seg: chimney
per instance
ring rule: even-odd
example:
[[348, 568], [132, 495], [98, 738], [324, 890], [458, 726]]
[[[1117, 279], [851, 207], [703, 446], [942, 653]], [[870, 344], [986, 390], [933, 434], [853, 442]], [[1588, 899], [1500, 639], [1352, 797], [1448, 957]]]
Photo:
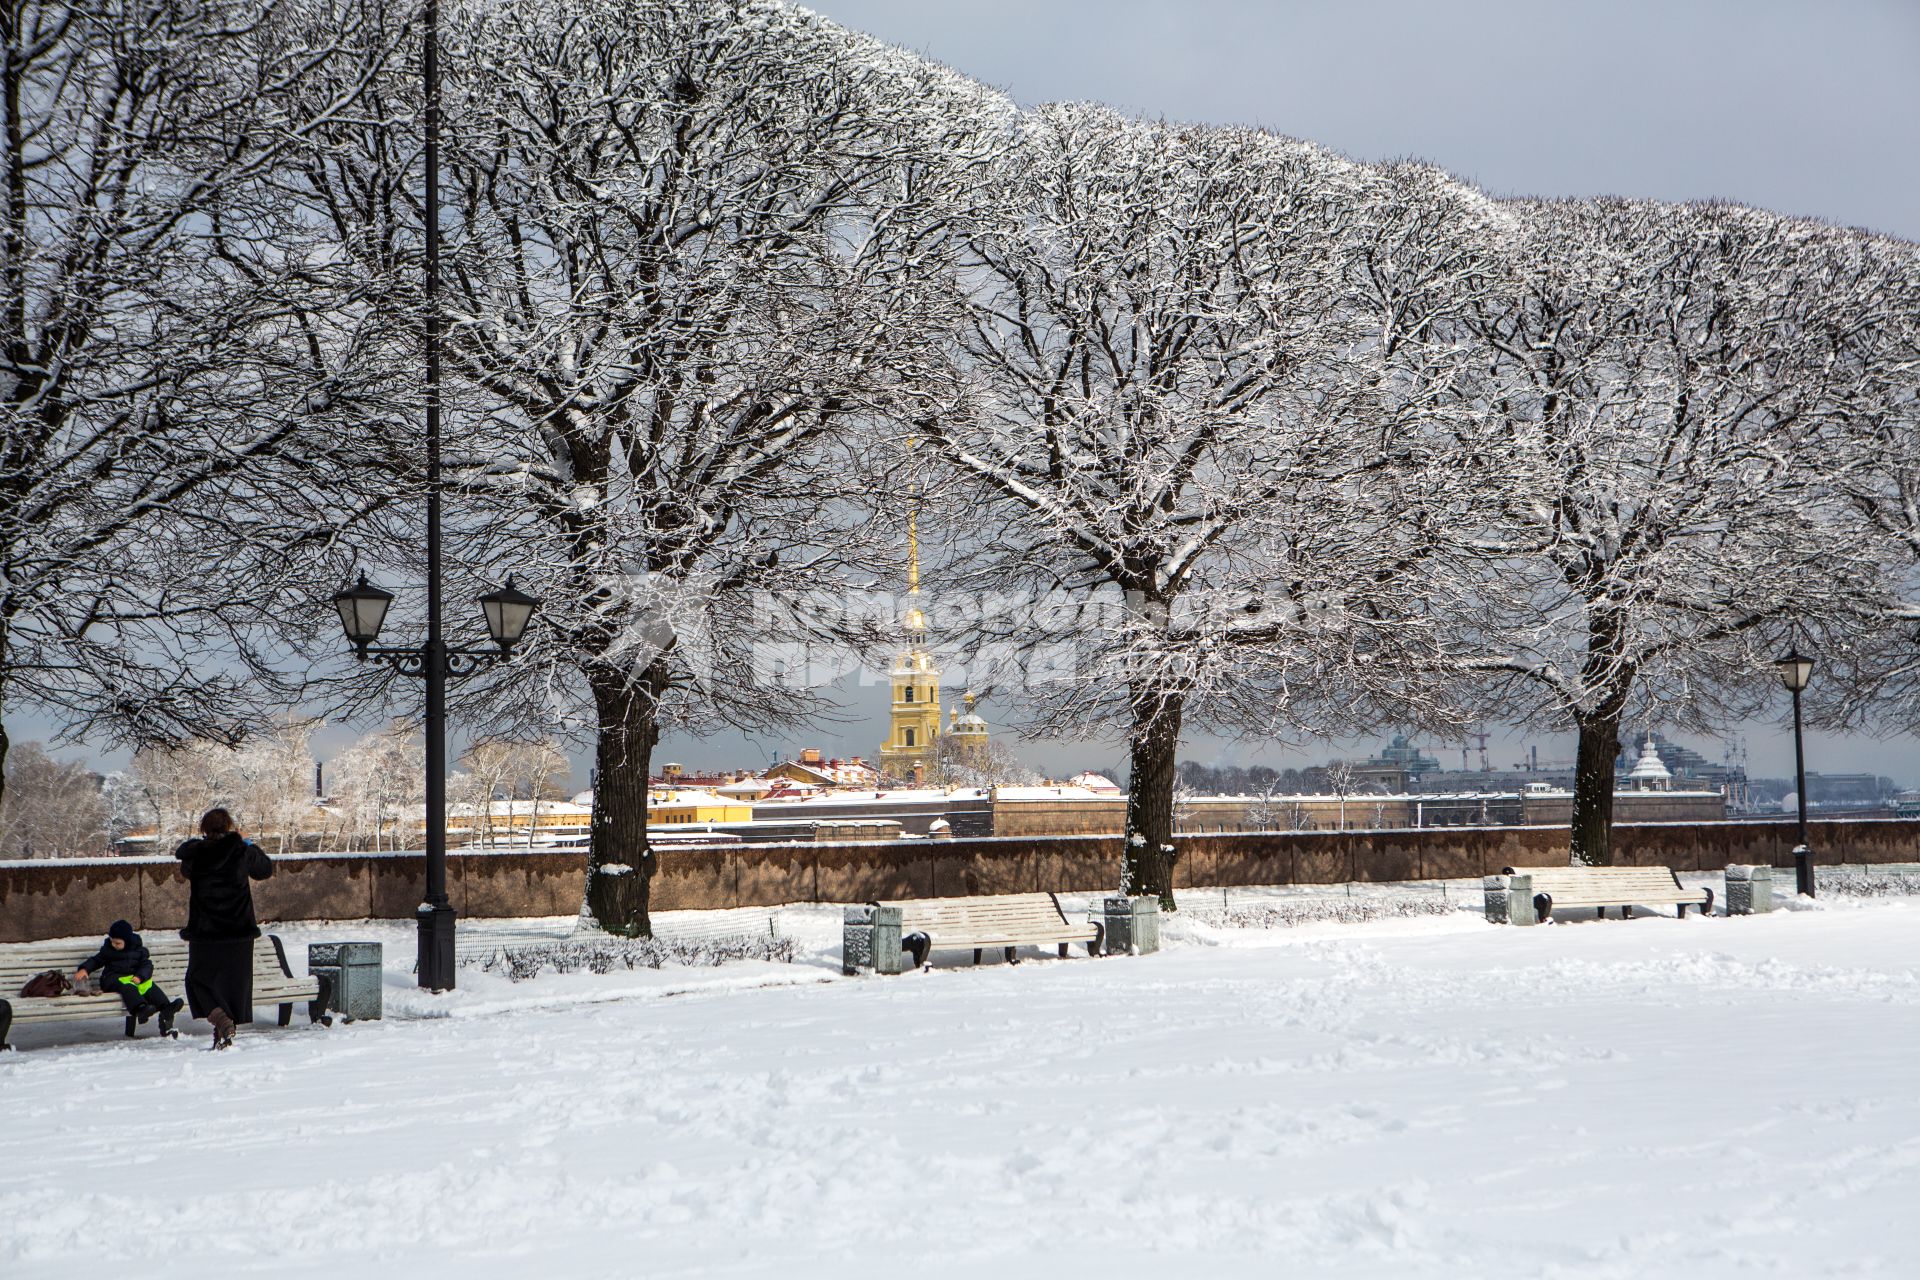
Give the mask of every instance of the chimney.
[[810, 765], [818, 765], [822, 763], [822, 750], [817, 747], [810, 747], [802, 750], [800, 757], [800, 763]]
[[316, 761], [315, 768], [315, 800], [325, 799], [324, 780], [324, 764]]

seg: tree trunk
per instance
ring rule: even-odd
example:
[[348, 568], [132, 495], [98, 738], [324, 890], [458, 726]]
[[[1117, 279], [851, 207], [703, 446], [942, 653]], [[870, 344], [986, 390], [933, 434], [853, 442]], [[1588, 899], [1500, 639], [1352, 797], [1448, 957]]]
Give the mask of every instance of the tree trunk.
[[6, 685], [4, 637], [0, 637], [0, 806], [4, 806], [6, 786], [5, 777], [5, 767], [10, 746], [10, 740], [6, 730], [4, 717]]
[[1157, 896], [1164, 911], [1177, 909], [1173, 893], [1174, 845], [1174, 801], [1177, 755], [1183, 706], [1182, 694], [1162, 689], [1149, 689], [1133, 697], [1134, 720], [1131, 734], [1129, 791], [1125, 830], [1126, 844], [1122, 889], [1131, 896]]
[[1572, 862], [1594, 866], [1612, 866], [1611, 831], [1619, 744], [1620, 710], [1616, 709], [1577, 721], [1578, 740], [1571, 821]]
[[649, 892], [655, 861], [648, 841], [647, 802], [652, 752], [658, 741], [657, 694], [665, 685], [664, 665], [656, 662], [635, 682], [619, 671], [589, 676], [599, 722], [584, 908], [604, 931], [631, 937], [650, 937]]

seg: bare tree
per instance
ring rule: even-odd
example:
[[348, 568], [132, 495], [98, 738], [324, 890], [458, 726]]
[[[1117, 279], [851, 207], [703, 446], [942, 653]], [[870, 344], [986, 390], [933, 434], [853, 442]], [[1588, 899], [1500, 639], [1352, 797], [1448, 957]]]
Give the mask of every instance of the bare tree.
[[125, 838], [151, 823], [151, 809], [139, 784], [126, 770], [107, 773], [101, 782], [100, 795], [105, 811], [105, 834], [108, 847], [116, 852]]
[[1818, 287], [1839, 299], [1832, 326], [1846, 338], [1839, 355], [1853, 371], [1856, 401], [1819, 442], [1834, 482], [1853, 513], [1885, 548], [1887, 583], [1883, 612], [1861, 618], [1860, 625], [1820, 652], [1821, 674], [1811, 688], [1814, 715], [1835, 728], [1872, 722], [1901, 731], [1909, 729], [1920, 706], [1920, 245], [1854, 232], [1828, 235], [1817, 278]]
[[75, 734], [91, 730], [137, 744], [203, 735], [236, 741], [275, 671], [276, 588], [313, 601], [335, 529], [323, 514], [350, 486], [345, 425], [358, 420], [354, 340], [332, 320], [316, 320], [331, 298], [312, 266], [314, 237], [261, 189], [269, 174], [312, 138], [315, 122], [355, 101], [364, 77], [341, 73], [337, 92], [312, 100], [295, 91], [342, 59], [378, 21], [354, 1], [148, 3], [122, 0], [0, 4], [0, 594], [0, 709], [34, 704]]
[[[466, 502], [487, 542], [469, 558], [470, 568], [515, 567], [546, 602], [517, 684], [527, 695], [486, 727], [562, 717], [598, 742], [586, 908], [609, 930], [647, 933], [647, 776], [662, 727], [781, 724], [821, 705], [813, 690], [764, 680], [753, 661], [759, 646], [824, 629], [810, 602], [871, 569], [874, 551], [863, 498], [873, 457], [849, 429], [884, 393], [876, 351], [915, 320], [916, 296], [897, 282], [919, 198], [908, 145], [889, 134], [885, 107], [951, 91], [959, 79], [789, 6], [740, 0], [601, 0], [571, 7], [471, 5], [448, 14], [447, 361], [485, 417], [467, 423]], [[375, 127], [314, 178], [334, 199], [341, 235], [382, 277], [404, 235], [404, 162]], [[413, 305], [403, 273], [390, 275], [397, 304]]]
[[400, 849], [412, 844], [411, 819], [415, 807], [424, 804], [425, 758], [417, 724], [401, 719], [384, 728], [367, 734], [332, 760], [331, 769], [330, 805], [349, 848]]
[[196, 834], [200, 816], [214, 806], [229, 808], [251, 838], [284, 854], [293, 852], [308, 834], [318, 834], [326, 816], [317, 810], [313, 789], [315, 766], [309, 743], [318, 722], [287, 714], [265, 731], [255, 732], [238, 748], [202, 739], [171, 746], [147, 748], [136, 753], [128, 777], [129, 788], [143, 798], [144, 817], [155, 829], [157, 847], [162, 849]]
[[95, 856], [106, 852], [108, 817], [99, 777], [80, 762], [60, 762], [49, 756], [39, 742], [21, 743], [6, 760], [8, 786], [0, 803], [0, 855], [24, 857]]
[[538, 840], [542, 803], [564, 800], [568, 794], [567, 785], [571, 778], [572, 765], [559, 742], [550, 736], [537, 739], [516, 741], [511, 745], [509, 777], [510, 797], [528, 802], [528, 844]]
[[277, 853], [294, 853], [306, 835], [318, 832], [325, 818], [316, 805], [314, 791], [315, 761], [309, 744], [319, 722], [294, 715], [284, 715], [266, 731], [252, 734], [242, 746], [225, 755], [219, 779], [228, 804], [244, 817], [250, 835], [265, 847], [277, 842]]
[[[514, 772], [511, 743], [501, 740], [488, 739], [473, 743], [462, 756], [460, 762], [465, 771], [452, 779], [448, 794], [471, 815], [470, 841], [489, 847], [493, 843], [495, 806], [499, 800], [512, 798], [509, 780]], [[511, 827], [511, 807], [509, 803], [509, 827]]]
[[1355, 792], [1353, 767], [1350, 761], [1336, 760], [1329, 765], [1326, 771], [1332, 792], [1338, 799], [1337, 815], [1338, 829], [1344, 832], [1347, 828], [1346, 809], [1347, 798]]
[[474, 742], [460, 759], [465, 770], [450, 780], [449, 795], [473, 816], [472, 838], [485, 848], [496, 844], [496, 811], [505, 803], [505, 826], [509, 844], [520, 844], [517, 832], [524, 811], [528, 844], [533, 842], [538, 833], [541, 803], [562, 798], [565, 793], [559, 784], [571, 767], [559, 744], [551, 739], [521, 740], [494, 738]]
[[232, 806], [231, 748], [206, 740], [192, 740], [175, 746], [145, 748], [135, 753], [128, 773], [145, 801], [146, 816], [155, 832], [155, 850], [164, 851], [196, 834], [199, 817], [212, 806]]
[[1835, 624], [1880, 599], [1879, 565], [1870, 542], [1851, 533], [1826, 475], [1821, 440], [1858, 399], [1844, 306], [1822, 276], [1822, 262], [1843, 233], [1749, 209], [1610, 200], [1527, 205], [1515, 276], [1505, 290], [1479, 298], [1471, 325], [1492, 376], [1469, 392], [1485, 416], [1456, 440], [1457, 466], [1478, 478], [1484, 498], [1455, 528], [1486, 563], [1470, 590], [1481, 617], [1483, 689], [1508, 716], [1569, 725], [1578, 733], [1572, 848], [1575, 859], [1606, 864], [1621, 723], [1633, 714], [1703, 729], [1749, 711], [1774, 687], [1765, 669], [1788, 619]]
[[937, 737], [928, 758], [925, 779], [927, 785], [954, 787], [987, 787], [1000, 784], [1027, 785], [1040, 783], [1042, 775], [1022, 762], [1014, 752], [1001, 742], [991, 741], [977, 745], [967, 743], [963, 736], [948, 732]]
[[935, 382], [915, 427], [960, 479], [952, 493], [966, 513], [954, 573], [1000, 605], [973, 627], [984, 652], [1020, 667], [1037, 730], [1093, 734], [1124, 723], [1130, 756], [1125, 885], [1171, 906], [1176, 752], [1182, 730], [1207, 725], [1268, 733], [1319, 699], [1323, 715], [1339, 715], [1336, 680], [1360, 689], [1378, 645], [1396, 642], [1377, 604], [1402, 555], [1391, 421], [1375, 421], [1384, 381], [1366, 371], [1378, 345], [1343, 292], [1344, 253], [1366, 185], [1362, 171], [1312, 146], [1264, 134], [1129, 121], [1101, 108], [1060, 105], [1006, 128], [1004, 151], [984, 177], [961, 175], [970, 211], [960, 228], [950, 291], [958, 369], [949, 400]]

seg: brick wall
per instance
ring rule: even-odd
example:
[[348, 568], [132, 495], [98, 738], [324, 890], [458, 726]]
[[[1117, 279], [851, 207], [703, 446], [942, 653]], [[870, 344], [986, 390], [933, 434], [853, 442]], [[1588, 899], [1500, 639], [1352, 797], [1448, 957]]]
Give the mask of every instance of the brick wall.
[[[671, 910], [1037, 891], [1099, 892], [1117, 884], [1122, 847], [1116, 836], [1058, 836], [707, 847], [665, 851], [653, 887], [654, 909]], [[1181, 836], [1177, 883], [1203, 885], [1371, 882], [1468, 877], [1565, 858], [1564, 827], [1487, 827], [1360, 832], [1238, 833]], [[0, 942], [103, 933], [110, 921], [125, 917], [141, 930], [170, 931], [184, 923], [186, 887], [172, 858], [0, 863]], [[277, 859], [274, 878], [254, 886], [262, 920], [407, 918], [425, 894], [421, 856], [315, 855]], [[578, 910], [582, 888], [582, 853], [459, 853], [449, 856], [449, 894], [457, 910], [470, 917], [563, 915]], [[1667, 865], [1681, 871], [1716, 871], [1731, 862], [1789, 865], [1794, 833], [1791, 823], [1626, 824], [1615, 828], [1616, 857], [1622, 864]], [[1812, 823], [1811, 839], [1825, 863], [1920, 862], [1920, 820]]]

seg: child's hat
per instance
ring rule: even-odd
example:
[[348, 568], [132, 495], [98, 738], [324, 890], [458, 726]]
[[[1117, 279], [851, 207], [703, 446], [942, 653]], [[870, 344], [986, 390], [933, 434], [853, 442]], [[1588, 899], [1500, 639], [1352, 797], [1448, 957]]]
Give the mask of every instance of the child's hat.
[[134, 929], [127, 920], [116, 920], [110, 927], [107, 935], [111, 938], [117, 938], [130, 943], [134, 936]]

